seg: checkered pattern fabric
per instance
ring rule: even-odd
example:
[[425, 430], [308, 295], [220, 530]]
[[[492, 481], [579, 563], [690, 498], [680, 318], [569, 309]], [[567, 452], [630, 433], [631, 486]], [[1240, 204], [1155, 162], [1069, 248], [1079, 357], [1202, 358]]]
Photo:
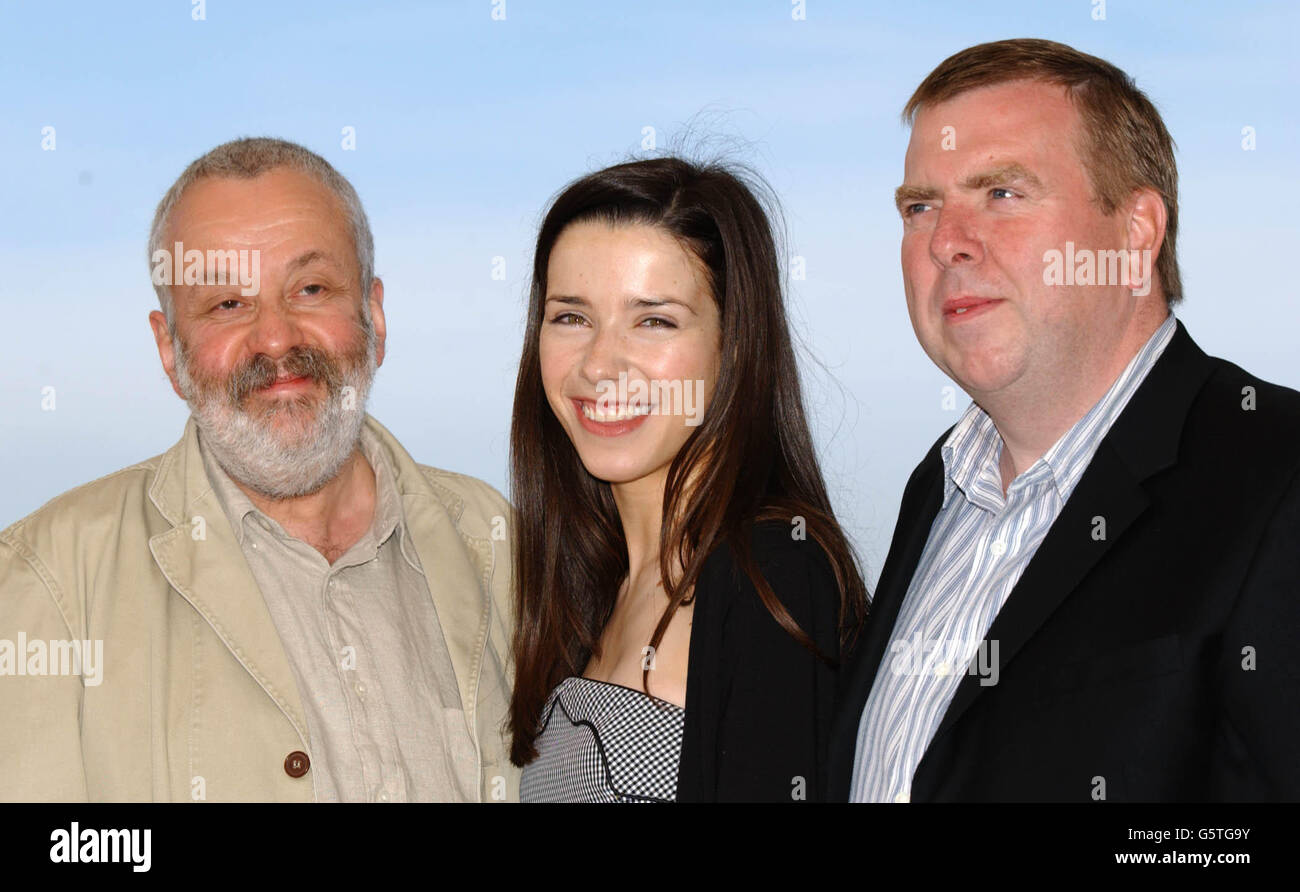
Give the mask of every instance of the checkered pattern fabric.
[[538, 758], [523, 769], [520, 798], [526, 802], [674, 802], [685, 712], [682, 708], [629, 687], [580, 677], [569, 677], [555, 688], [543, 709], [542, 729], [537, 740]]

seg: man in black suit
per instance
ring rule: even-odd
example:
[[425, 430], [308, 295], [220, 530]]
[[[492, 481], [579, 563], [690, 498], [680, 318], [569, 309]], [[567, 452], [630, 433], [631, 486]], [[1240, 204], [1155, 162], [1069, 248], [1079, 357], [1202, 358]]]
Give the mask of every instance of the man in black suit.
[[1300, 800], [1300, 395], [1203, 353], [1169, 310], [1182, 297], [1176, 256], [1177, 178], [1171, 139], [1156, 110], [1125, 74], [1102, 60], [1045, 40], [1012, 40], [972, 47], [946, 60], [920, 85], [904, 111], [913, 128], [897, 199], [904, 224], [902, 259], [909, 313], [920, 343], [934, 362], [972, 396], [973, 404], [912, 473], [864, 634], [844, 672], [830, 756], [831, 797], [856, 801]]

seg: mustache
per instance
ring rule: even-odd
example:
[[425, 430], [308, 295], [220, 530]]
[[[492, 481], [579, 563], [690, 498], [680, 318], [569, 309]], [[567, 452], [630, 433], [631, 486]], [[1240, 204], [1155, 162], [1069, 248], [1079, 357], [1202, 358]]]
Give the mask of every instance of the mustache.
[[233, 405], [240, 405], [255, 391], [271, 385], [279, 378], [305, 377], [323, 383], [330, 394], [334, 393], [342, 386], [344, 374], [340, 364], [324, 351], [307, 345], [297, 345], [284, 355], [278, 362], [265, 354], [257, 354], [237, 366], [227, 380], [227, 394]]

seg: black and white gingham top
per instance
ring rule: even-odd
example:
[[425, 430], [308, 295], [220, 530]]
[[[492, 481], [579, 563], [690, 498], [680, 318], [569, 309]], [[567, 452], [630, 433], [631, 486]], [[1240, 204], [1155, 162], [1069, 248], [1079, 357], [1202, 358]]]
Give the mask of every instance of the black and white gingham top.
[[539, 756], [524, 768], [519, 795], [524, 802], [662, 802], [675, 800], [685, 709], [623, 685], [570, 676], [555, 687], [542, 712], [542, 729], [536, 741]]

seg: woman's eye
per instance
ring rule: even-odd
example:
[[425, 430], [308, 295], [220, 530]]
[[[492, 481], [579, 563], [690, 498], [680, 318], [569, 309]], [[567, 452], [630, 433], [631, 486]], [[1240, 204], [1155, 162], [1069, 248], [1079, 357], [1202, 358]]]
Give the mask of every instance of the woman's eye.
[[642, 325], [652, 328], [677, 328], [676, 324], [672, 320], [661, 317], [652, 317], [642, 321]]
[[570, 312], [562, 312], [551, 319], [551, 324], [567, 325], [578, 324], [583, 321], [582, 317], [577, 314]]

